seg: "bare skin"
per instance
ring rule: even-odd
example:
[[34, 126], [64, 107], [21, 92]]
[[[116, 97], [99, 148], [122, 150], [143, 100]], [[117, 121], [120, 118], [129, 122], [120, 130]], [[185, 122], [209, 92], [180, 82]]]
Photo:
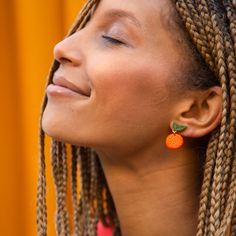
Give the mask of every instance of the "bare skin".
[[200, 189], [200, 162], [198, 156], [190, 150], [184, 149], [180, 151], [163, 151], [160, 156], [155, 152], [146, 154], [146, 152], [140, 153], [133, 158], [135, 162], [129, 161], [132, 157], [127, 157], [123, 156], [123, 163], [119, 158], [119, 162], [104, 156], [102, 159], [103, 167], [105, 171], [109, 186], [111, 190], [119, 216], [122, 231], [122, 235], [129, 236], [139, 235], [148, 236], [154, 236], [161, 235], [168, 236], [175, 235], [188, 236], [196, 234], [198, 209]]
[[[214, 87], [204, 91], [188, 91], [184, 88], [177, 85], [183, 71], [183, 63], [185, 52], [179, 47], [171, 33], [163, 24], [163, 15], [169, 14], [170, 1], [159, 0], [138, 0], [102, 0], [87, 26], [61, 42], [54, 48], [55, 59], [61, 63], [54, 77], [54, 82], [58, 86], [50, 85], [47, 91], [48, 102], [43, 118], [43, 129], [49, 136], [72, 144], [92, 147], [98, 152], [117, 210], [120, 221], [123, 236], [171, 236], [175, 235], [186, 236], [195, 235], [196, 231], [200, 188], [200, 171], [201, 167], [194, 146], [188, 142], [189, 138], [199, 138], [209, 133], [219, 124], [221, 111], [221, 88]], [[165, 138], [171, 132], [170, 128], [174, 120], [188, 127], [182, 134], [187, 142], [180, 150], [168, 150], [165, 146]], [[71, 92], [77, 90], [75, 94]]]

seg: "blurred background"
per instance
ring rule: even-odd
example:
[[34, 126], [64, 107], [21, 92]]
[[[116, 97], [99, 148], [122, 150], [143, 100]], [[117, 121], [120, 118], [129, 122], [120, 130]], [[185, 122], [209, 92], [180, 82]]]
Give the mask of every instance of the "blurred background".
[[[83, 0], [42, 0], [38, 1], [26, 0], [1, 0], [0, 13], [0, 81], [0, 97], [1, 95], [0, 104], [2, 110], [0, 118], [0, 128], [1, 132], [0, 141], [0, 156], [1, 160], [0, 169], [0, 235], [9, 236], [31, 236], [36, 235], [36, 195], [38, 168], [38, 132], [40, 109], [42, 99], [45, 89], [46, 79], [52, 59], [53, 48], [56, 43], [65, 37], [71, 25], [85, 1]], [[54, 227], [55, 195], [51, 172], [49, 156], [47, 158], [47, 179], [48, 187], [47, 191], [48, 213], [48, 236], [55, 236]]]

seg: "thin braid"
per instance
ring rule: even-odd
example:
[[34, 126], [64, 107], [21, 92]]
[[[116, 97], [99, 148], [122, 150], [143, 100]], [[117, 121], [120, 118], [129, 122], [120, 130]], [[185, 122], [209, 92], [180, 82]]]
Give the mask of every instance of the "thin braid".
[[215, 155], [217, 148], [218, 144], [218, 140], [219, 134], [218, 130], [215, 130], [212, 135], [210, 140], [209, 140], [206, 157], [204, 168], [204, 181], [202, 185], [200, 199], [199, 210], [198, 223], [197, 232], [197, 236], [199, 236], [204, 235], [204, 231], [205, 225], [207, 225], [208, 224], [206, 214], [207, 216], [207, 210], [209, 206], [209, 190], [211, 187], [212, 181], [213, 171], [215, 164]]
[[97, 201], [99, 193], [98, 192], [98, 168], [97, 157], [93, 149], [90, 153], [91, 157], [91, 177], [90, 184], [91, 182], [90, 191], [90, 205], [91, 212], [90, 217], [91, 215], [91, 220], [88, 231], [89, 231], [89, 235], [94, 236], [98, 235], [97, 234], [97, 224], [99, 220], [99, 210], [100, 208], [96, 205], [98, 205], [98, 201]]
[[186, 4], [184, 0], [179, 0], [176, 4], [178, 10], [183, 18], [183, 19], [185, 22], [186, 28], [188, 29], [193, 40], [196, 44], [198, 49], [201, 53], [205, 55], [207, 63], [210, 65], [211, 69], [214, 69], [214, 65], [212, 57], [207, 46], [206, 45], [205, 37], [201, 37], [203, 36], [198, 32], [197, 26], [195, 25], [191, 15], [189, 11], [189, 6], [191, 10], [193, 8], [189, 1], [188, 5]]
[[77, 236], [79, 236], [79, 211], [78, 206], [77, 187], [77, 175], [78, 153], [78, 149], [76, 146], [72, 145], [71, 148], [71, 183], [72, 195], [73, 213], [74, 231], [74, 235]]
[[[189, 21], [190, 15], [189, 13], [187, 18], [185, 13], [190, 9], [186, 9], [186, 5], [184, 1], [177, 1], [177, 7], [183, 19], [186, 23], [186, 26], [196, 45], [205, 60], [211, 68], [217, 68], [217, 71], [220, 72], [220, 78], [222, 86], [223, 94], [223, 98], [226, 102], [227, 91], [226, 84], [226, 76], [224, 58], [222, 60], [223, 54], [223, 49], [224, 47], [222, 41], [223, 41], [221, 37], [219, 37], [219, 31], [217, 27], [217, 22], [212, 17], [212, 25], [214, 25], [214, 29], [215, 33], [215, 41], [217, 42], [216, 47], [217, 55], [217, 66], [213, 66], [209, 64], [209, 60], [201, 49], [201, 46], [197, 45], [202, 42], [199, 40], [198, 42], [199, 34], [192, 30], [188, 26], [187, 21]], [[220, 197], [219, 192], [215, 192], [216, 187], [220, 188], [221, 181], [220, 180], [220, 174], [221, 166], [223, 155], [222, 151], [225, 138], [226, 128], [225, 122], [226, 123], [225, 117], [226, 119], [227, 110], [226, 108], [227, 106], [224, 102], [223, 113], [223, 118], [220, 133], [220, 139], [218, 145], [219, 145], [217, 153], [218, 153], [218, 158], [216, 158], [216, 170], [214, 173], [213, 182], [213, 186], [211, 190], [211, 204], [210, 213], [211, 211], [209, 222], [210, 231], [213, 233], [216, 228], [220, 223], [219, 218], [217, 218], [219, 208], [218, 206]]]
[[39, 173], [37, 191], [37, 196], [36, 209], [37, 215], [36, 213], [37, 227], [37, 235], [40, 236], [46, 236], [47, 234], [47, 214], [46, 195], [46, 183], [45, 164], [45, 149], [44, 151], [45, 144], [44, 139], [45, 141], [45, 135], [41, 128], [40, 133], [40, 156]]
[[[208, 218], [212, 219], [210, 215], [208, 210], [210, 205], [209, 200], [209, 191], [213, 191], [213, 196], [214, 198], [214, 193], [213, 186], [211, 189], [210, 186], [212, 181], [212, 177], [213, 169], [215, 166], [215, 153], [217, 149], [216, 145], [212, 152], [209, 150], [208, 152], [205, 169], [204, 178], [201, 195], [199, 214], [197, 235], [203, 235], [207, 234], [206, 230], [204, 233], [204, 228], [210, 223], [208, 219]], [[193, 21], [190, 21], [191, 14], [189, 13], [189, 9], [192, 9], [193, 13], [193, 14], [197, 14], [195, 9], [193, 12], [194, 7], [188, 2], [188, 8], [184, 1], [178, 1], [177, 4], [177, 9], [180, 13], [183, 19], [186, 23], [186, 26], [192, 38], [200, 52], [203, 56], [205, 60], [212, 70], [217, 71], [215, 66], [212, 61], [210, 63], [209, 58], [208, 54], [207, 56], [204, 50], [201, 50], [202, 45], [201, 44], [201, 38], [199, 41], [199, 34], [195, 32], [196, 31], [191, 28], [197, 29], [197, 27], [194, 28], [192, 25], [194, 25]], [[191, 22], [191, 27], [188, 27], [188, 23], [187, 22]], [[208, 23], [208, 27], [205, 28], [209, 30], [209, 25], [211, 26], [212, 25]], [[225, 131], [221, 129], [221, 134], [223, 133], [224, 135]], [[214, 156], [209, 156], [209, 152], [213, 155]], [[209, 22], [208, 18], [205, 22]], [[215, 199], [211, 198], [211, 201]], [[217, 202], [214, 202], [214, 206], [215, 204]], [[224, 137], [223, 134], [221, 137]], [[215, 213], [212, 210], [213, 214]], [[213, 143], [217, 143], [215, 142], [213, 141]], [[217, 144], [218, 146], [218, 141]]]
[[88, 196], [85, 204], [87, 211], [85, 215], [87, 228], [87, 232], [86, 232], [88, 235], [95, 236], [96, 232], [96, 230], [94, 227], [94, 214], [95, 214], [94, 210], [93, 195], [96, 194], [92, 192], [92, 187], [94, 187], [92, 182], [93, 178], [92, 175], [95, 173], [92, 173], [92, 156], [91, 154], [92, 152], [90, 148], [86, 148], [85, 151], [85, 155], [87, 160], [88, 170], [87, 174], [88, 190]]
[[[45, 152], [45, 134], [42, 128], [42, 115], [41, 115], [40, 119], [40, 123], [39, 128], [40, 126], [39, 143], [39, 151], [40, 149], [39, 156], [39, 172], [37, 188], [36, 210], [36, 214], [37, 234], [39, 236], [47, 236], [47, 215], [46, 194], [46, 173]], [[55, 71], [58, 67], [58, 63], [54, 62], [52, 65], [49, 73], [47, 85], [49, 84], [52, 79], [53, 75]], [[41, 114], [42, 114], [46, 107], [47, 103], [47, 96], [45, 95], [43, 99], [43, 100], [41, 108]]]
[[[215, 168], [212, 185], [211, 192], [211, 201], [210, 212], [209, 225], [208, 227], [210, 235], [213, 235], [216, 230], [219, 226], [220, 225], [220, 221], [219, 217], [221, 209], [219, 207], [221, 199], [220, 197], [221, 195], [219, 189], [221, 188], [222, 184], [221, 177], [222, 179], [222, 163], [224, 155], [223, 149], [224, 151], [224, 149], [223, 145], [225, 140], [225, 136], [227, 127], [223, 121], [222, 123], [220, 133], [220, 139], [219, 141]], [[214, 21], [215, 14], [212, 18], [215, 32], [216, 30], [216, 42], [217, 42], [216, 46], [218, 50], [217, 51], [217, 58], [218, 62], [217, 66], [220, 73], [220, 78], [223, 89], [223, 94], [227, 94], [226, 85], [226, 67], [224, 62], [223, 53], [223, 49], [224, 47], [222, 41], [222, 37], [219, 36], [219, 31], [217, 25], [218, 21]], [[226, 107], [225, 105], [224, 108]]]
[[109, 225], [107, 219], [107, 206], [106, 201], [104, 197], [105, 193], [107, 190], [106, 188], [105, 190], [104, 182], [102, 174], [102, 170], [100, 164], [100, 163], [97, 164], [98, 170], [98, 183], [97, 190], [98, 188], [97, 195], [97, 204], [99, 215], [99, 217], [102, 223], [107, 226]]
[[60, 158], [62, 174], [61, 172], [62, 185], [62, 189], [61, 191], [63, 202], [63, 216], [64, 234], [65, 236], [69, 236], [70, 235], [69, 220], [68, 212], [66, 203], [67, 191], [67, 182], [68, 176], [67, 159], [66, 146], [64, 143], [60, 143], [61, 153], [61, 158]]
[[232, 223], [231, 227], [231, 231], [230, 229], [231, 235], [232, 236], [236, 235], [236, 205], [234, 208], [232, 220], [231, 225]]
[[[235, 189], [236, 185], [235, 176], [235, 137], [236, 107], [235, 70], [236, 66], [235, 57], [235, 27], [235, 1], [225, 1], [220, 2], [200, 0], [192, 1], [188, 0], [184, 1], [180, 0], [177, 3], [177, 9], [185, 23], [188, 18], [192, 17], [192, 23], [196, 24], [196, 30], [199, 24], [193, 16], [197, 11], [193, 8], [198, 6], [198, 11], [201, 17], [208, 41], [208, 45], [212, 52], [215, 64], [213, 69], [203, 50], [199, 50], [203, 57], [210, 67], [218, 76], [222, 87], [223, 97], [222, 118], [219, 136], [217, 143], [218, 147], [214, 150], [217, 154], [210, 166], [214, 168], [213, 175], [210, 180], [206, 178], [207, 168], [206, 164], [202, 188], [199, 212], [199, 219], [197, 235], [223, 235], [225, 232], [234, 214], [235, 204]], [[201, 47], [196, 44], [200, 43], [194, 37], [193, 27], [186, 26], [193, 40], [198, 49]], [[231, 221], [231, 234], [234, 235], [234, 225]], [[220, 13], [224, 17], [218, 17]], [[228, 18], [228, 22], [226, 22], [226, 14]], [[208, 189], [205, 187], [210, 184]], [[199, 34], [203, 34], [202, 30]], [[207, 163], [208, 157], [205, 162]], [[224, 9], [222, 7], [224, 3]], [[210, 147], [209, 144], [208, 153]]]
[[90, 200], [89, 202], [90, 196], [90, 180], [91, 176], [90, 169], [90, 157], [86, 154], [88, 154], [87, 149], [83, 147], [81, 147], [80, 150], [80, 170], [82, 183], [81, 190], [81, 195], [83, 211], [84, 217], [83, 215], [85, 228], [87, 231], [90, 221]]
[[62, 212], [60, 201], [61, 203], [60, 188], [60, 176], [58, 172], [59, 172], [59, 162], [58, 157], [59, 153], [58, 148], [59, 150], [58, 141], [54, 140], [53, 139], [51, 146], [51, 155], [52, 169], [54, 180], [56, 191], [56, 229], [57, 235], [61, 235], [62, 231], [62, 216], [61, 212]]
[[80, 236], [84, 236], [85, 228], [85, 226], [83, 222], [84, 222], [83, 209], [82, 200], [82, 196], [80, 196], [78, 204], [79, 220], [79, 225], [78, 223], [79, 227], [78, 235]]
[[203, 1], [196, 0], [194, 6], [194, 2], [195, 1], [191, 0], [190, 1], [192, 4], [191, 11], [193, 15], [194, 19], [194, 25], [195, 23], [198, 27], [199, 32], [202, 38], [204, 38], [205, 43], [204, 46], [209, 50], [205, 52], [203, 50], [201, 53], [206, 56], [204, 56], [207, 63], [212, 70], [213, 71], [215, 71], [215, 58], [214, 39], [214, 34], [211, 20], [210, 19], [208, 10], [207, 6], [208, 6], [206, 1], [202, 0]]
[[91, 182], [90, 195], [92, 202], [96, 196], [97, 191], [97, 187], [98, 171], [98, 167], [97, 163], [96, 154], [94, 150], [91, 150], [90, 154], [91, 156], [91, 177], [90, 184]]
[[71, 35], [77, 31], [82, 29], [85, 26], [89, 19], [91, 13], [91, 9], [100, 1], [98, 0], [89, 0], [84, 6], [79, 15], [78, 19], [72, 27], [68, 34], [68, 36]]
[[66, 158], [65, 145], [55, 140], [54, 140], [52, 144], [51, 151], [52, 160], [53, 174], [55, 183], [56, 193], [56, 201], [57, 205], [56, 216], [56, 226], [57, 224], [56, 230], [58, 235], [69, 235], [69, 226], [68, 213], [66, 207], [66, 200], [67, 178], [67, 163]]
[[227, 140], [225, 139], [226, 135], [227, 127], [227, 100], [228, 96], [227, 83], [227, 69], [225, 56], [224, 43], [224, 36], [222, 32], [219, 28], [219, 19], [215, 13], [217, 9], [211, 9], [212, 13], [212, 20], [215, 33], [215, 38], [217, 53], [217, 61], [218, 61], [217, 65], [219, 76], [220, 81], [222, 86], [223, 100], [222, 122], [221, 123], [219, 141], [216, 160], [216, 164], [214, 172], [212, 188], [211, 195], [211, 202], [210, 213], [211, 213], [209, 221], [209, 231], [210, 235], [214, 235], [216, 231], [220, 225], [220, 216], [222, 209], [220, 208], [222, 200], [222, 178], [223, 178], [222, 174], [223, 170], [222, 168], [223, 164], [223, 160], [225, 159], [225, 144]]
[[[235, 70], [236, 66], [235, 65], [235, 60], [233, 65], [230, 67], [232, 71], [230, 78], [230, 92], [231, 102], [230, 106], [232, 111], [230, 115], [230, 129], [231, 137], [229, 145], [229, 152], [228, 154], [230, 158], [228, 159], [232, 162], [233, 159], [235, 155], [235, 137], [236, 133], [235, 129], [236, 129], [235, 125], [236, 121], [236, 74]], [[236, 13], [235, 2], [228, 1], [228, 2], [224, 1], [224, 4], [227, 10], [227, 16], [230, 22], [230, 33], [233, 40], [234, 53], [234, 57], [235, 59], [236, 49]], [[234, 204], [233, 220], [232, 218], [231, 229], [231, 235], [236, 234], [236, 207]], [[228, 170], [228, 172], [232, 173], [232, 170]]]
[[234, 51], [236, 52], [236, 39], [235, 41], [236, 35], [236, 7], [233, 2], [234, 1], [224, 1], [224, 4], [227, 10], [227, 16], [230, 22], [230, 33], [233, 40]]
[[[90, 170], [89, 172], [91, 162], [91, 158], [88, 153], [90, 149], [85, 150], [85, 148], [81, 147], [80, 150], [79, 161], [80, 159], [80, 164], [81, 182], [82, 182], [79, 202], [76, 208], [74, 208], [75, 214], [75, 220], [78, 222], [75, 222], [76, 228], [76, 233], [78, 230], [78, 235], [82, 235], [84, 234], [84, 230], [87, 231], [91, 231], [90, 216], [91, 211], [90, 198], [90, 180], [91, 175]], [[96, 3], [100, 1], [97, 0], [90, 0], [92, 1], [88, 1], [81, 12], [77, 21], [68, 35], [70, 35], [81, 29], [85, 26], [89, 19], [91, 15], [91, 11], [93, 7], [95, 7]], [[80, 216], [79, 222], [77, 221], [77, 217], [78, 217]], [[94, 222], [92, 225], [96, 224]], [[92, 233], [90, 232], [89, 236]], [[84, 214], [82, 217], [82, 213]], [[95, 230], [96, 232], [96, 228], [95, 226]]]
[[[211, 20], [209, 9], [208, 2], [204, 0], [196, 0], [196, 6], [198, 7], [198, 11], [200, 14], [202, 20], [205, 33], [209, 43], [208, 46], [209, 48], [209, 45], [212, 52], [211, 53], [213, 58], [214, 64], [216, 64], [215, 55], [216, 57], [216, 50], [214, 46], [215, 44], [215, 36], [213, 28], [213, 24]], [[216, 72], [215, 66], [214, 66], [212, 70]]]
[[230, 102], [229, 106], [230, 110], [229, 123], [227, 138], [227, 154], [226, 152], [227, 157], [225, 161], [225, 165], [223, 167], [223, 178], [222, 197], [222, 204], [221, 208], [224, 210], [227, 197], [227, 188], [229, 179], [231, 172], [232, 167], [232, 163], [235, 153], [235, 132], [236, 126], [235, 128], [236, 114], [236, 91], [235, 87], [236, 79], [236, 64], [235, 55], [234, 51], [233, 44], [228, 34], [225, 34], [225, 40], [226, 50], [228, 53], [227, 63], [228, 65], [228, 72], [230, 80], [229, 79], [230, 95]]
[[223, 232], [225, 232], [228, 226], [231, 222], [233, 215], [235, 206], [236, 196], [236, 191], [235, 193], [236, 185], [236, 159], [234, 159], [232, 171], [232, 176], [230, 182], [229, 190], [229, 194], [227, 203], [225, 212], [226, 212], [222, 221], [221, 227], [218, 231], [218, 235], [222, 235]]
[[[204, 175], [200, 199], [197, 236], [210, 236], [223, 235], [231, 222], [231, 235], [235, 234], [235, 225], [236, 211], [235, 213], [236, 189], [235, 131], [236, 113], [236, 105], [235, 72], [236, 64], [235, 60], [236, 43], [235, 36], [236, 32], [235, 13], [235, 0], [230, 1], [222, 0], [218, 2], [211, 0], [207, 1], [203, 0], [176, 0], [177, 9], [185, 24], [193, 41], [204, 59], [210, 68], [217, 76], [221, 84], [223, 95], [222, 120], [219, 128], [213, 133], [208, 145], [206, 159], [204, 169]], [[72, 161], [72, 194], [74, 211], [77, 212], [74, 216], [75, 229], [76, 235], [84, 236], [84, 233], [90, 235], [96, 235], [96, 224], [99, 218], [105, 223], [109, 223], [114, 225], [114, 235], [121, 235], [119, 222], [113, 200], [110, 192], [102, 169], [98, 159], [91, 149], [81, 147], [79, 156], [80, 166], [81, 182], [82, 182], [79, 202], [77, 203], [76, 177], [78, 152], [73, 154]], [[54, 178], [59, 192], [57, 204], [60, 205], [59, 212], [59, 228], [67, 226], [65, 213], [66, 177], [67, 170], [65, 168], [66, 152], [61, 153], [63, 158], [53, 163], [56, 170]], [[46, 221], [44, 216], [46, 212], [46, 198], [43, 200], [46, 195], [45, 166], [44, 159], [44, 149], [42, 148], [40, 170], [37, 199], [37, 213], [38, 235], [46, 236], [46, 233], [41, 233], [46, 230]], [[88, 1], [81, 13], [79, 18], [73, 27], [69, 35], [74, 33], [84, 27], [89, 20], [91, 13], [91, 9], [97, 5], [100, 1]], [[224, 10], [227, 15], [230, 26], [230, 35], [227, 34], [226, 27], [225, 18], [219, 18], [219, 10], [224, 2]], [[54, 62], [49, 78], [49, 83], [51, 83], [53, 74], [60, 64]], [[45, 97], [42, 110], [44, 110], [47, 102]], [[44, 135], [42, 130], [40, 137], [44, 140]], [[54, 150], [60, 151], [58, 146], [54, 146]], [[42, 141], [40, 147], [45, 147]], [[63, 198], [64, 202], [58, 203]]]
[[[215, 66], [214, 60], [215, 62], [215, 57], [214, 50], [210, 50], [213, 48], [214, 43], [212, 43], [213, 39], [212, 27], [211, 22], [209, 19], [209, 15], [207, 13], [207, 8], [205, 4], [208, 4], [204, 1], [203, 0], [203, 5], [201, 1], [186, 0], [186, 3], [190, 11], [189, 14], [190, 14], [192, 19], [193, 19], [192, 23], [196, 28], [199, 33], [198, 37], [194, 40], [200, 49], [202, 56], [203, 54], [207, 63], [214, 72], [215, 68], [214, 64]], [[208, 46], [210, 45], [211, 47]]]
[[[42, 117], [41, 115], [40, 124], [40, 165], [37, 190], [37, 201], [36, 205], [37, 213], [37, 232], [38, 236], [47, 236], [47, 217], [46, 196], [46, 189], [45, 158], [45, 151], [44, 149], [45, 145], [44, 141], [45, 137], [44, 131], [42, 129]], [[96, 4], [97, 1], [88, 1], [85, 5], [81, 11], [79, 18], [76, 23], [73, 27], [68, 35], [73, 34], [80, 26], [80, 29], [85, 26], [80, 23], [84, 21], [84, 18], [88, 19], [87, 16], [92, 7]], [[59, 190], [58, 186], [60, 185], [59, 176], [57, 173], [58, 171], [57, 161], [53, 162], [52, 160], [53, 170], [54, 179], [58, 194], [59, 194]], [[49, 73], [47, 85], [52, 83], [52, 79], [55, 72], [59, 68], [59, 63], [55, 60], [52, 65]], [[57, 216], [57, 231], [61, 232], [62, 223], [61, 220], [60, 212]], [[47, 104], [47, 97], [46, 94], [43, 100], [41, 111], [42, 115]], [[50, 149], [53, 149], [52, 153], [53, 155], [52, 159], [56, 159], [56, 156], [55, 152], [58, 148], [55, 142]], [[61, 203], [63, 206], [63, 203], [57, 201], [59, 211], [61, 211]], [[66, 213], [64, 211], [64, 218]], [[60, 199], [59, 195], [57, 200]]]

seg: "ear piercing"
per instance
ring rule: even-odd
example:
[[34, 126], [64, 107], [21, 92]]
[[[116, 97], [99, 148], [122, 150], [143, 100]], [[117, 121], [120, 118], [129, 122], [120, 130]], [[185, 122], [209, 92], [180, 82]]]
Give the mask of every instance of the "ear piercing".
[[172, 134], [168, 135], [166, 139], [166, 147], [170, 149], [178, 149], [183, 146], [184, 142], [183, 137], [179, 134], [176, 132], [181, 132], [185, 130], [187, 127], [187, 126], [176, 124], [178, 123], [174, 122], [173, 121]]

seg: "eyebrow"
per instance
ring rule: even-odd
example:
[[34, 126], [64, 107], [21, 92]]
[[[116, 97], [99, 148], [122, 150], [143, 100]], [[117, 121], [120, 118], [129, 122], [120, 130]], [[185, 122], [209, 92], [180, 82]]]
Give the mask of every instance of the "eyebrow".
[[136, 27], [141, 28], [141, 24], [137, 18], [130, 12], [119, 9], [111, 9], [107, 11], [104, 14], [105, 17], [112, 18], [125, 18], [131, 21]]

